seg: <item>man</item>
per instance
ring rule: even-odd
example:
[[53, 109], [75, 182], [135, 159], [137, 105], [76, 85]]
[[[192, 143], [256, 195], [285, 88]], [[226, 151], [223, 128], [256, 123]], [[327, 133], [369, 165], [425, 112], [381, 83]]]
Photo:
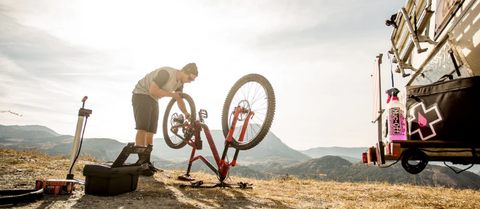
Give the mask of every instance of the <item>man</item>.
[[[135, 142], [137, 146], [146, 146], [149, 144], [153, 144], [153, 135], [156, 134], [158, 123], [159, 114], [158, 99], [165, 97], [171, 97], [175, 99], [180, 110], [184, 113], [186, 118], [190, 119], [190, 115], [186, 109], [184, 101], [179, 95], [179, 93], [183, 92], [183, 87], [185, 83], [189, 83], [195, 80], [198, 75], [198, 70], [195, 63], [189, 63], [180, 70], [169, 67], [164, 67], [154, 70], [138, 81], [133, 91], [132, 102], [137, 132]], [[147, 158], [147, 160], [149, 167], [143, 174], [149, 176], [160, 169], [155, 168], [150, 160], [150, 154]]]

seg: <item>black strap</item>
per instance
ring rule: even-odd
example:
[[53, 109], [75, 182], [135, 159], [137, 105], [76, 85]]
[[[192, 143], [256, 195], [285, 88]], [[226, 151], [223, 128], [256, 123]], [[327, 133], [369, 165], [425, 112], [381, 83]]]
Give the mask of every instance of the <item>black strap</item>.
[[417, 102], [420, 102], [421, 101], [420, 98], [416, 97], [418, 96], [413, 95], [409, 95], [408, 98], [413, 99]]
[[458, 65], [457, 63], [454, 55], [452, 49], [451, 49], [447, 52], [449, 52], [451, 58], [456, 72], [458, 77], [460, 77], [461, 76]]
[[453, 80], [453, 75], [447, 74], [444, 75], [437, 81], [434, 83], [442, 82], [446, 80], [448, 77], [449, 80]]
[[13, 204], [15, 204], [25, 202], [30, 202], [42, 198], [44, 193], [43, 192], [43, 188], [39, 189], [31, 190], [0, 190], [0, 205]]

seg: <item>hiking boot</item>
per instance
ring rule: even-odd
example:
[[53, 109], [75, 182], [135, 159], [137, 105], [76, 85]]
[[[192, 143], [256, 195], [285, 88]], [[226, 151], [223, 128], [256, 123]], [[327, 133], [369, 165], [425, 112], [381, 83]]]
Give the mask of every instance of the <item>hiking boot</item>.
[[151, 170], [153, 172], [163, 172], [163, 170], [155, 167], [154, 166], [152, 163], [148, 163], [148, 170]]
[[154, 175], [154, 171], [153, 171], [149, 169], [146, 169], [142, 171], [142, 175], [145, 176], [153, 176]]

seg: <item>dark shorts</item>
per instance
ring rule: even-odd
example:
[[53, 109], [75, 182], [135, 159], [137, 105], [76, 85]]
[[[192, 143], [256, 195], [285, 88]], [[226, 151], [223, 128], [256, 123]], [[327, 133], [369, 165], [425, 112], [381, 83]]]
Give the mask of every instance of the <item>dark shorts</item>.
[[156, 101], [148, 95], [138, 94], [133, 94], [132, 99], [132, 103], [135, 121], [137, 130], [144, 130], [148, 132], [156, 134], [157, 130], [159, 114], [159, 109], [158, 102]]

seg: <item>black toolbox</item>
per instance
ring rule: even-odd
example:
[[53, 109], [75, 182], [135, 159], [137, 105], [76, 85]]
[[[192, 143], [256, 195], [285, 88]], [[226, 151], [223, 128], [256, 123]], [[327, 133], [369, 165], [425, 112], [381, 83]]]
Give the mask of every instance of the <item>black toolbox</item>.
[[[85, 194], [89, 194], [103, 196], [109, 196], [132, 191], [136, 191], [138, 180], [139, 175], [141, 175], [143, 170], [148, 168], [146, 162], [146, 158], [150, 153], [152, 149], [152, 145], [146, 146], [134, 146], [134, 143], [129, 143], [122, 151], [115, 161], [114, 163], [100, 164], [88, 164], [84, 166], [83, 174], [86, 178], [85, 185]], [[131, 153], [137, 153], [139, 157], [138, 162], [131, 164], [126, 164], [125, 161]]]

